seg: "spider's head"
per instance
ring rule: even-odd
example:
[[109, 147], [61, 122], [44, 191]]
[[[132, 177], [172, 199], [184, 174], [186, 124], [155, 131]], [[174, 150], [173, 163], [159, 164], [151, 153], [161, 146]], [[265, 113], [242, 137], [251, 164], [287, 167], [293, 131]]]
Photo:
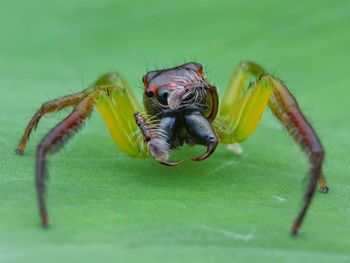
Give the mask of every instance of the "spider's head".
[[144, 104], [148, 113], [152, 115], [159, 115], [173, 112], [177, 112], [193, 108], [202, 110], [204, 114], [208, 115], [211, 111], [212, 107], [212, 102], [210, 90], [212, 87], [207, 81], [202, 69], [202, 64], [191, 62], [173, 68], [151, 71], [144, 75], [142, 80], [145, 88], [144, 97]]

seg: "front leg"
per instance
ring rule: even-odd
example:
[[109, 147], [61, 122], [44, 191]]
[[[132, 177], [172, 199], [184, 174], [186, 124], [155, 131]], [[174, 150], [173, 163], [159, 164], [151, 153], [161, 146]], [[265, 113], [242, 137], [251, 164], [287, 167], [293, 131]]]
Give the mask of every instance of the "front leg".
[[173, 138], [173, 133], [175, 125], [176, 118], [171, 116], [163, 118], [155, 124], [148, 123], [142, 115], [141, 113], [137, 112], [134, 115], [134, 117], [136, 122], [139, 127], [144, 138], [147, 143], [149, 152], [152, 157], [160, 163], [169, 166], [175, 166], [183, 161], [168, 162], [171, 142]]

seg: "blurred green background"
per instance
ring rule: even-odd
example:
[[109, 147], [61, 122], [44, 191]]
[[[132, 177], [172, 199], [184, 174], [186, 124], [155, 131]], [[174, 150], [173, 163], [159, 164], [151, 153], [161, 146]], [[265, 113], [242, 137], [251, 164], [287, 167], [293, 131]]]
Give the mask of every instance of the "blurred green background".
[[[350, 1], [342, 1], [172, 1], [5, 1], [1, 3], [0, 22], [0, 262], [159, 262], [350, 262], [350, 240], [349, 115]], [[65, 111], [45, 117], [31, 138], [25, 156], [14, 155], [14, 149], [30, 117], [44, 101], [81, 90], [103, 73], [115, 70], [123, 73], [133, 87], [137, 97], [141, 99], [142, 87], [140, 79], [147, 70], [172, 66], [188, 61], [196, 61], [204, 64], [209, 80], [218, 85], [221, 94], [234, 67], [240, 60], [254, 60], [287, 82], [320, 136], [327, 152], [325, 170], [330, 186], [329, 195], [317, 193], [300, 235], [296, 238], [289, 236], [289, 228], [301, 204], [307, 166], [306, 158], [268, 111], [254, 135], [243, 144], [243, 156], [234, 156], [221, 145], [212, 157], [201, 163], [187, 162], [175, 168], [164, 167], [151, 160], [134, 160], [124, 155], [116, 148], [100, 117], [96, 113], [62, 151], [51, 158], [48, 203], [53, 226], [47, 231], [40, 228], [33, 180], [36, 146], [42, 136], [70, 111]], [[173, 158], [187, 158], [202, 153], [203, 147], [175, 152]]]

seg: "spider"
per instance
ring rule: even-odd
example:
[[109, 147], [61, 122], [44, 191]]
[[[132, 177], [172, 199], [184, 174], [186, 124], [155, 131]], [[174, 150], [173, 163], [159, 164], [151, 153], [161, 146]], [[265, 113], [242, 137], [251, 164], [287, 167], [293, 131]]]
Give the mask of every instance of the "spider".
[[[49, 101], [43, 104], [30, 121], [26, 128], [16, 151], [19, 155], [23, 153], [32, 130], [36, 128], [41, 117], [48, 113], [55, 112], [70, 106], [74, 106], [73, 111], [62, 121], [55, 126], [41, 141], [37, 148], [36, 167], [36, 185], [40, 217], [42, 226], [47, 227], [49, 223], [45, 199], [45, 179], [47, 175], [47, 155], [58, 151], [66, 142], [82, 125], [96, 107], [100, 113], [118, 147], [126, 154], [133, 157], [151, 157], [162, 165], [175, 166], [183, 161], [169, 161], [169, 150], [180, 148], [183, 144], [192, 145], [204, 145], [207, 149], [204, 154], [191, 160], [200, 161], [209, 157], [220, 143], [233, 147], [246, 140], [256, 128], [266, 107], [270, 108], [273, 113], [286, 129], [294, 140], [306, 154], [310, 162], [309, 181], [302, 206], [291, 228], [291, 234], [297, 234], [312, 200], [318, 182], [322, 192], [328, 192], [328, 188], [322, 169], [324, 150], [314, 130], [302, 113], [294, 97], [282, 81], [266, 72], [262, 67], [252, 62], [245, 61], [240, 63], [233, 72], [220, 106], [216, 86], [208, 82], [201, 64], [192, 62], [171, 68], [151, 71], [142, 77], [144, 87], [143, 100], [145, 111], [142, 111], [125, 79], [117, 73], [110, 73], [103, 75], [89, 87], [80, 92]], [[253, 78], [253, 83], [247, 83]]]

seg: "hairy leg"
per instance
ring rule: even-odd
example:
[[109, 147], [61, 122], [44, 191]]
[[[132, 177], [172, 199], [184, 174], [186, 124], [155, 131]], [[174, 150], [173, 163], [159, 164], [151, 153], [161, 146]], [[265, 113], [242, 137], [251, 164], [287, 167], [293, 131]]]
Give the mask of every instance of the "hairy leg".
[[[308, 209], [318, 181], [322, 192], [328, 192], [328, 187], [322, 171], [322, 165], [324, 157], [324, 150], [314, 130], [304, 116], [301, 111], [295, 99], [285, 85], [279, 80], [265, 73], [261, 67], [251, 62], [242, 62], [234, 73], [227, 92], [224, 97], [219, 119], [224, 124], [217, 125], [221, 142], [228, 143], [240, 142], [249, 137], [256, 128], [260, 120], [265, 107], [268, 105], [272, 111], [285, 127], [294, 140], [307, 155], [311, 164], [310, 173], [310, 179], [304, 200], [304, 204], [297, 217], [293, 225], [291, 230], [293, 234], [297, 233]], [[256, 80], [247, 90], [243, 90], [250, 75], [254, 76]], [[229, 107], [229, 100], [233, 100], [233, 104]]]
[[133, 119], [133, 114], [137, 111], [141, 111], [142, 109], [135, 99], [130, 87], [124, 79], [117, 73], [109, 73], [100, 77], [94, 84], [80, 92], [66, 96], [44, 103], [34, 115], [28, 124], [17, 148], [16, 153], [21, 154], [23, 153], [32, 130], [36, 128], [41, 117], [48, 113], [57, 112], [64, 108], [71, 106], [76, 106], [81, 100], [87, 96], [95, 97], [94, 104], [96, 106], [105, 122], [113, 138], [117, 145], [122, 151], [131, 156], [145, 157], [147, 154], [141, 151], [140, 146], [129, 136], [138, 128]]
[[320, 141], [314, 130], [302, 113], [294, 97], [283, 83], [276, 78], [268, 77], [273, 88], [273, 94], [269, 101], [269, 106], [276, 117], [280, 120], [294, 140], [308, 156], [311, 165], [310, 174], [310, 181], [305, 194], [304, 204], [300, 212], [293, 225], [291, 230], [293, 234], [297, 234], [315, 191], [318, 180], [322, 192], [328, 192], [329, 188], [322, 172], [322, 165], [324, 158], [324, 151]]
[[102, 76], [90, 87], [78, 93], [60, 98], [43, 104], [29, 123], [23, 135], [17, 151], [19, 153], [23, 152], [30, 133], [34, 127], [36, 127], [41, 117], [46, 113], [58, 111], [69, 106], [75, 106], [72, 112], [43, 138], [37, 149], [36, 178], [36, 183], [41, 220], [44, 227], [48, 226], [48, 217], [45, 202], [45, 189], [44, 185], [47, 171], [47, 154], [55, 152], [61, 148], [64, 144], [90, 115], [95, 105], [98, 108], [118, 147], [125, 153], [131, 156], [147, 156], [147, 153], [143, 152], [140, 145], [129, 136], [139, 128], [133, 119], [133, 113], [141, 109], [134, 98], [132, 93], [126, 82], [116, 73], [110, 73]]
[[37, 126], [42, 116], [43, 116], [48, 113], [55, 112], [67, 107], [76, 105], [80, 100], [87, 95], [83, 92], [78, 92], [80, 93], [77, 93], [60, 98], [44, 103], [32, 118], [28, 124], [17, 148], [16, 151], [17, 154], [21, 154], [24, 152], [26, 145], [27, 142], [33, 129], [36, 129]]
[[69, 138], [77, 131], [84, 121], [85, 119], [89, 117], [92, 111], [94, 103], [94, 98], [89, 96], [84, 98], [81, 102], [79, 102], [70, 115], [67, 117], [49, 132], [42, 140], [38, 146], [37, 151], [36, 176], [36, 183], [41, 221], [43, 226], [46, 227], [48, 226], [48, 216], [45, 201], [45, 179], [47, 176], [47, 162], [46, 157], [48, 153], [54, 152], [60, 149]]

